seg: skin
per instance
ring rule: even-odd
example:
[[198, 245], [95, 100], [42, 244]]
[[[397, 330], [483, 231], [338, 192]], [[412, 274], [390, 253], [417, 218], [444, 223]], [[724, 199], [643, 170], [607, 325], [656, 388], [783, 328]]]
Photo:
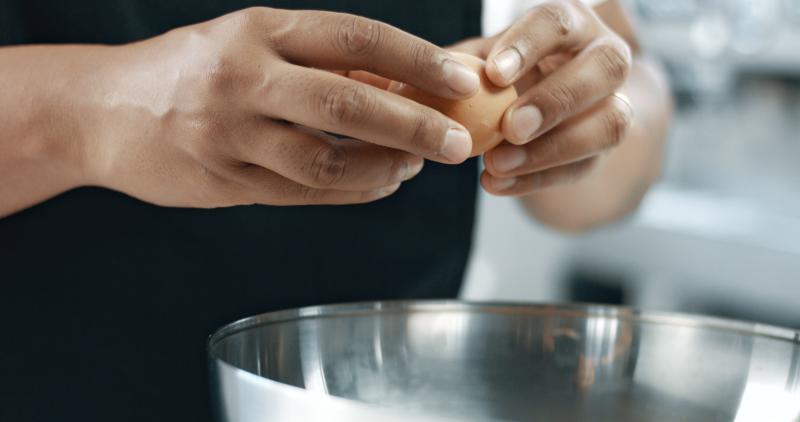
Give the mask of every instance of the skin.
[[[446, 51], [385, 24], [345, 14], [253, 8], [173, 31], [143, 42], [120, 46], [33, 46], [0, 48], [0, 188], [0, 218], [78, 186], [103, 186], [162, 206], [217, 207], [247, 204], [343, 204], [369, 202], [387, 196], [420, 171], [424, 158], [454, 165], [465, 160], [472, 144], [464, 128], [440, 113], [384, 91], [386, 80], [399, 80], [445, 98], [467, 98], [477, 90], [478, 76], [463, 68]], [[659, 69], [636, 55], [633, 33], [617, 1], [609, 1], [594, 12], [577, 1], [563, 0], [538, 5], [498, 37], [468, 40], [453, 48], [487, 58], [487, 76], [498, 85], [523, 87], [521, 97], [504, 115], [503, 132], [508, 141], [485, 155], [486, 168], [480, 183], [490, 193], [520, 197], [528, 210], [543, 223], [566, 231], [580, 231], [620, 218], [632, 210], [657, 176], [669, 112], [669, 97]], [[504, 73], [496, 60], [510, 47], [518, 53], [519, 71]], [[508, 153], [524, 157], [521, 167], [505, 171], [498, 165]], [[520, 134], [514, 116], [539, 127], [529, 136]], [[337, 142], [321, 131], [337, 133], [353, 139]], [[526, 105], [535, 105], [540, 116], [519, 112]]]
[[670, 95], [661, 68], [638, 54], [638, 45], [625, 11], [618, 0], [610, 0], [593, 10], [577, 0], [547, 1], [533, 8], [508, 29], [494, 37], [468, 40], [452, 48], [487, 58], [486, 74], [498, 86], [516, 85], [521, 97], [505, 113], [502, 128], [507, 142], [486, 153], [484, 159], [486, 169], [481, 176], [481, 185], [495, 195], [519, 197], [527, 210], [541, 222], [564, 231], [580, 232], [620, 219], [635, 209], [660, 173], [663, 143], [671, 113]]
[[[464, 162], [471, 149], [471, 141], [465, 128], [436, 111], [374, 87], [322, 69], [347, 70], [362, 69], [387, 78], [401, 80], [448, 98], [466, 98], [478, 90], [479, 76], [434, 45], [382, 23], [346, 14], [254, 8], [233, 13], [202, 24], [181, 28], [143, 42], [120, 46], [26, 46], [0, 49], [0, 109], [0, 218], [73, 188], [92, 185], [114, 189], [158, 205], [192, 207], [221, 207], [246, 204], [348, 204], [372, 201], [389, 195], [421, 170], [424, 158], [450, 164]], [[335, 140], [321, 131], [337, 133], [353, 139]]]

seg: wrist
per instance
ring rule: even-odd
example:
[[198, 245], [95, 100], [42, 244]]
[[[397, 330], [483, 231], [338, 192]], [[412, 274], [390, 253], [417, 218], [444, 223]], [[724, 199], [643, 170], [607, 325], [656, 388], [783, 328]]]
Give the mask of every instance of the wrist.
[[84, 153], [83, 142], [78, 129], [78, 123], [68, 116], [76, 113], [70, 109], [69, 103], [55, 103], [49, 102], [31, 114], [31, 123], [32, 129], [24, 142], [28, 145], [28, 158], [42, 167], [46, 166], [50, 170], [47, 172], [59, 178], [63, 191], [87, 184], [84, 169]]
[[102, 58], [98, 56], [98, 51], [109, 47], [81, 46], [41, 47], [44, 51], [39, 69], [32, 76], [30, 107], [27, 111], [29, 132], [26, 140], [29, 147], [29, 158], [49, 168], [51, 173], [58, 176], [65, 189], [97, 184], [95, 161], [98, 155], [97, 142], [95, 135], [96, 122], [102, 119], [95, 106], [98, 92], [103, 84], [102, 67]]
[[[45, 115], [58, 130], [49, 137], [48, 142], [59, 147], [54, 147], [54, 159], [61, 164], [77, 186], [96, 186], [113, 187], [111, 163], [115, 145], [121, 134], [118, 108], [131, 100], [125, 88], [133, 79], [126, 68], [131, 66], [132, 54], [128, 46], [73, 46], [64, 51], [65, 60], [57, 75], [53, 76], [55, 82], [51, 89], [56, 98], [48, 102], [51, 106]], [[133, 133], [142, 128], [134, 128], [123, 124], [123, 133]]]

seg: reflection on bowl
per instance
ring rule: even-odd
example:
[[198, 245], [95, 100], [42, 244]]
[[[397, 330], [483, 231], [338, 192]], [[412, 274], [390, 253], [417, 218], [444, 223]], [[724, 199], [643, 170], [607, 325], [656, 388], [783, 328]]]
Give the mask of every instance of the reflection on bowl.
[[329, 306], [267, 314], [234, 323], [214, 335], [210, 342], [212, 381], [220, 421], [315, 421], [433, 420], [686, 421], [737, 421], [750, 420], [796, 420], [800, 415], [800, 337], [793, 331], [721, 320], [679, 315], [642, 313], [630, 309], [602, 306], [469, 304], [454, 302], [392, 302]]

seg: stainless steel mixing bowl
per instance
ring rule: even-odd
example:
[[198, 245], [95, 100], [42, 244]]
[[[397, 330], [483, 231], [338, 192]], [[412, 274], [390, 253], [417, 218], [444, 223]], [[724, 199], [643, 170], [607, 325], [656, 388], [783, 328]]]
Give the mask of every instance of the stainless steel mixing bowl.
[[324, 306], [265, 314], [240, 321], [220, 329], [209, 341], [212, 388], [217, 420], [222, 422], [529, 421], [743, 421], [764, 422], [800, 421], [800, 333], [788, 329], [687, 315], [641, 312], [625, 308], [603, 306], [475, 304], [455, 302], [392, 302]]

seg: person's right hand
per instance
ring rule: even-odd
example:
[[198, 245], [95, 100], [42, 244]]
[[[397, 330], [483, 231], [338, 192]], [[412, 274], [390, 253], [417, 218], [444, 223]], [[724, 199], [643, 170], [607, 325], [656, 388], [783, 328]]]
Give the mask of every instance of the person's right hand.
[[[462, 126], [438, 112], [401, 97], [330, 71], [363, 70], [411, 84], [443, 97], [466, 98], [477, 90], [479, 77], [438, 47], [385, 24], [347, 14], [255, 8], [236, 12], [208, 22], [179, 29], [140, 43], [105, 49], [106, 58], [83, 88], [91, 108], [84, 114], [80, 134], [85, 141], [83, 163], [89, 183], [115, 189], [161, 206], [218, 207], [245, 204], [341, 204], [366, 202], [385, 197], [421, 170], [424, 158], [450, 164], [465, 161], [471, 149], [469, 134]], [[336, 133], [352, 139], [339, 140], [321, 131]]]

